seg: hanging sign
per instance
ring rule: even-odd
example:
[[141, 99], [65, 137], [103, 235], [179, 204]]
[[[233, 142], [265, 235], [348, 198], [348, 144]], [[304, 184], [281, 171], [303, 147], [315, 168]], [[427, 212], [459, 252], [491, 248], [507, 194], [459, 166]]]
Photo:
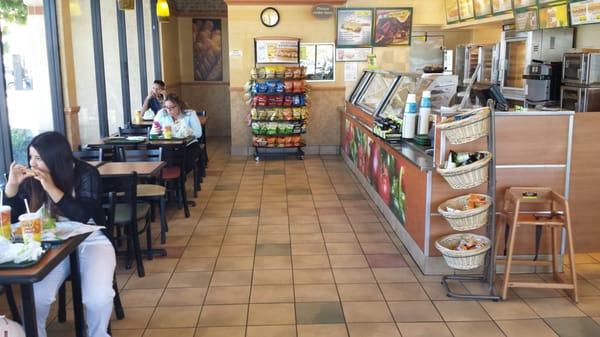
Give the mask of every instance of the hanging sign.
[[317, 4], [312, 7], [312, 14], [315, 18], [320, 19], [327, 19], [333, 16], [335, 12], [335, 10], [333, 6], [329, 4]]

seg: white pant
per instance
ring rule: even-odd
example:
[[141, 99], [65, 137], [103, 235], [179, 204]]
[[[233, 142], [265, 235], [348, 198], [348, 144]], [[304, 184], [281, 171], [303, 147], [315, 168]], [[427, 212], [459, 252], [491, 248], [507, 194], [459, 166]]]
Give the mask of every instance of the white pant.
[[[102, 232], [98, 231], [92, 234], [78, 246], [79, 258], [79, 265], [82, 287], [82, 300], [85, 307], [85, 313], [88, 337], [111, 337], [106, 333], [112, 312], [114, 292], [112, 285], [116, 261], [114, 249], [110, 242]], [[58, 290], [70, 273], [70, 264], [68, 256], [42, 280], [34, 284], [34, 291], [36, 307], [38, 333], [39, 337], [46, 337], [46, 323], [51, 304], [55, 301]]]

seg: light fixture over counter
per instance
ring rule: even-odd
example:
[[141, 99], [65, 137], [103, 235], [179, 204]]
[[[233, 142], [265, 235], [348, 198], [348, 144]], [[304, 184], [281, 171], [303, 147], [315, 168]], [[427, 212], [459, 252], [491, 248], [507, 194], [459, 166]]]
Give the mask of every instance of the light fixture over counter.
[[170, 13], [169, 6], [167, 0], [159, 0], [157, 1], [156, 10], [157, 16], [160, 22], [168, 22], [169, 20]]

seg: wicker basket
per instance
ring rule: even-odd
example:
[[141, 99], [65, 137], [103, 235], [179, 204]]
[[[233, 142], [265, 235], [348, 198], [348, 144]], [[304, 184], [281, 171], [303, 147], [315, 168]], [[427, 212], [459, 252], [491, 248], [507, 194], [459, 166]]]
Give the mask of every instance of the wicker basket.
[[466, 165], [454, 168], [444, 169], [446, 168], [437, 167], [436, 169], [439, 174], [443, 176], [450, 186], [454, 189], [469, 189], [478, 186], [487, 181], [488, 177], [488, 165], [492, 158], [492, 153], [485, 151], [478, 151], [484, 153], [484, 158], [481, 159], [471, 164]]
[[436, 123], [436, 128], [442, 131], [451, 144], [462, 144], [467, 143], [488, 135], [489, 129], [489, 123], [488, 123], [490, 112], [489, 108], [484, 107], [473, 110], [470, 110], [464, 113], [457, 115], [458, 116], [466, 114], [473, 114], [473, 115], [464, 119], [449, 121], [443, 121], [437, 124]]
[[[438, 211], [448, 222], [453, 229], [457, 231], [463, 231], [477, 229], [487, 224], [488, 212], [492, 200], [489, 196], [482, 194], [475, 194], [486, 199], [486, 203], [483, 205], [472, 209], [462, 210], [466, 204], [469, 197], [469, 195], [460, 196], [446, 201], [439, 205]], [[457, 210], [453, 212], [446, 211], [447, 206]]]
[[[435, 243], [436, 248], [440, 251], [449, 267], [461, 270], [469, 270], [477, 268], [484, 264], [486, 252], [491, 248], [489, 238], [479, 235], [468, 233], [461, 233], [457, 234], [452, 234], [438, 239]], [[472, 238], [484, 242], [484, 247], [480, 249], [474, 249], [466, 251], [458, 251], [454, 249], [460, 242], [463, 238]]]

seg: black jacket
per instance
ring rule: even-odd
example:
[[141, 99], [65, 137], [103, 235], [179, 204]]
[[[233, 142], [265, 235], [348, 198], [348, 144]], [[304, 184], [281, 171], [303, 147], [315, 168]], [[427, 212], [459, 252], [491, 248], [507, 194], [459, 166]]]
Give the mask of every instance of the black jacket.
[[[63, 190], [64, 196], [56, 205], [60, 211], [61, 215], [71, 220], [83, 223], [87, 223], [90, 218], [94, 219], [96, 225], [105, 226], [105, 219], [101, 204], [101, 195], [102, 191], [101, 184], [101, 179], [97, 169], [84, 161], [76, 160], [74, 170], [74, 198], [72, 193]], [[27, 188], [23, 188], [27, 185], [27, 179], [20, 185], [19, 192], [13, 198], [4, 198], [4, 204], [11, 207], [11, 221], [14, 223], [18, 221], [18, 216], [26, 212], [23, 199], [29, 199], [29, 192]]]

